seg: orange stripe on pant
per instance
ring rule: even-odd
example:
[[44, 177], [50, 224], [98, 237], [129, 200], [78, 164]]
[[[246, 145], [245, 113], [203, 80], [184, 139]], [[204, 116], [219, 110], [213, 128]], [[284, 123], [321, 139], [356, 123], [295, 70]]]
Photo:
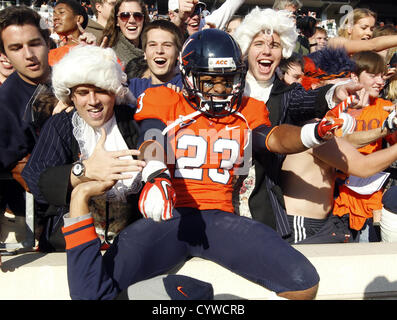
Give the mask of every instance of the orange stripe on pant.
[[75, 230], [80, 228], [94, 223], [94, 220], [91, 216], [91, 218], [83, 220], [77, 223], [75, 223], [67, 227], [63, 227], [62, 230], [63, 233], [67, 233]]

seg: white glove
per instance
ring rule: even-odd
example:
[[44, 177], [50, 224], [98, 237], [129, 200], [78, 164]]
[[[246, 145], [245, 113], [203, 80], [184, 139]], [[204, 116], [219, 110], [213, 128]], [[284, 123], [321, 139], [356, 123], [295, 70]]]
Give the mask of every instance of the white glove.
[[356, 125], [356, 119], [349, 114], [345, 112], [342, 112], [339, 116], [340, 119], [343, 119], [343, 124], [341, 128], [340, 128], [342, 131], [342, 136], [344, 136], [347, 134], [351, 134], [354, 132]]

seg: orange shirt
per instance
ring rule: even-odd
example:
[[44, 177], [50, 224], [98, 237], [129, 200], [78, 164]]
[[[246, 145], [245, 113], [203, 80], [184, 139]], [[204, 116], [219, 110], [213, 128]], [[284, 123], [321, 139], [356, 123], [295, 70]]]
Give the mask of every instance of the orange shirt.
[[[382, 207], [381, 199], [384, 191], [380, 190], [371, 195], [361, 195], [351, 190], [344, 185], [339, 187], [339, 196], [335, 199], [333, 211], [334, 215], [342, 216], [349, 213], [349, 218], [350, 228], [357, 230], [361, 230], [367, 218], [371, 218], [373, 215], [373, 210], [380, 210]], [[393, 105], [393, 102], [378, 98], [376, 99], [371, 99], [371, 104], [365, 108], [359, 109], [349, 109], [349, 114], [356, 118], [357, 124], [355, 131], [366, 131], [380, 127], [389, 114], [383, 107]], [[372, 143], [358, 149], [362, 154], [369, 154], [378, 150], [382, 149], [382, 137]], [[385, 138], [389, 143], [394, 144], [394, 136], [390, 135]]]
[[[244, 156], [244, 147], [247, 141], [248, 125], [251, 130], [263, 124], [270, 126], [270, 122], [268, 118], [268, 112], [264, 103], [251, 98], [244, 98], [240, 109], [241, 117], [236, 114], [217, 119], [206, 117], [201, 113], [193, 118], [185, 121], [168, 132], [168, 139], [167, 164], [171, 172], [173, 185], [177, 193], [176, 207], [193, 207], [202, 210], [219, 209], [229, 212], [233, 212], [232, 197], [232, 177], [235, 168]], [[136, 121], [153, 118], [161, 120], [164, 124], [168, 125], [181, 116], [190, 115], [196, 111], [185, 99], [182, 94], [165, 87], [148, 88], [138, 99], [138, 107], [135, 117]]]
[[66, 55], [70, 50], [70, 49], [74, 47], [76, 45], [66, 45], [53, 49], [50, 50], [49, 53], [48, 57], [49, 65], [52, 66], [54, 65], [62, 59], [64, 55]]

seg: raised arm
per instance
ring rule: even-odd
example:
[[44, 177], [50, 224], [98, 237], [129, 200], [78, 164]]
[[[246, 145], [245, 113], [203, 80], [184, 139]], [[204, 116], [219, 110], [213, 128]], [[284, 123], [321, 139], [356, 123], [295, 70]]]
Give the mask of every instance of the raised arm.
[[397, 46], [397, 35], [385, 35], [387, 36], [382, 36], [374, 38], [367, 40], [352, 40], [341, 37], [337, 37], [329, 39], [328, 45], [332, 47], [344, 47], [348, 54], [353, 54], [357, 52], [364, 51], [373, 51], [377, 52]]
[[363, 155], [352, 145], [344, 138], [335, 138], [320, 146], [314, 149], [313, 150], [313, 155], [335, 168], [340, 170], [345, 173], [365, 178], [383, 170], [391, 165], [391, 163], [397, 160], [397, 146], [396, 144], [390, 147], [375, 152], [368, 155]]

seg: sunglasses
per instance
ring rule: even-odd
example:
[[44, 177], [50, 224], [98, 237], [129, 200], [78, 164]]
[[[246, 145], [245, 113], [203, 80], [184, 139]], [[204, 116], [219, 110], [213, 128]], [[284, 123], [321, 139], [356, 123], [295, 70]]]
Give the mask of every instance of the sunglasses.
[[118, 18], [119, 17], [121, 21], [126, 22], [130, 20], [131, 16], [133, 16], [133, 17], [136, 22], [140, 22], [143, 21], [144, 17], [143, 13], [139, 12], [122, 12], [118, 14]]

